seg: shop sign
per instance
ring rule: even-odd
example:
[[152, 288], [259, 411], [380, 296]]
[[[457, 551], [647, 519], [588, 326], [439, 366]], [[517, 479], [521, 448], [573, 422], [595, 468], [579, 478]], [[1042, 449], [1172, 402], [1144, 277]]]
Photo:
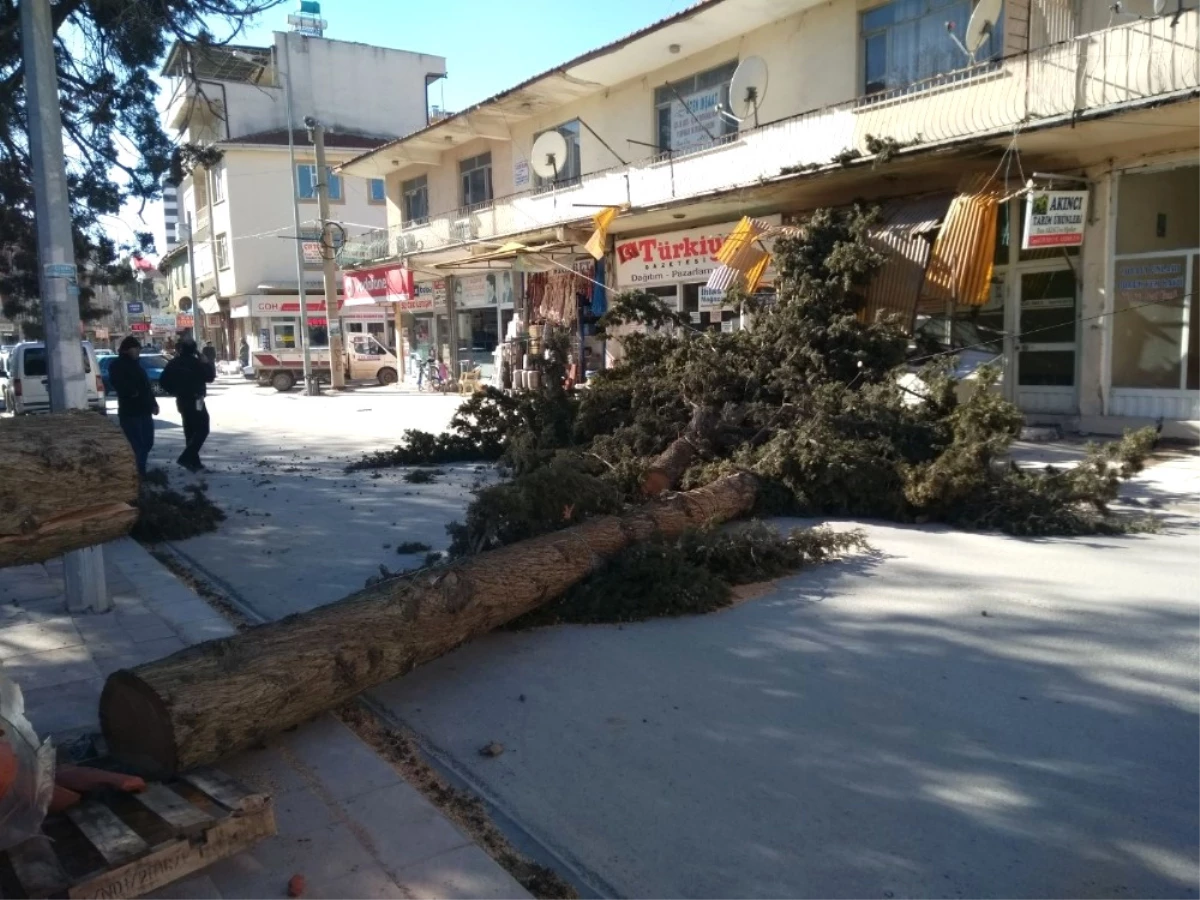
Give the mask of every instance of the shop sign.
[[147, 322], [130, 322], [130, 331], [136, 333], [145, 333], [150, 331], [150, 324]]
[[155, 331], [172, 331], [176, 326], [176, 315], [152, 315], [150, 321], [151, 329]]
[[[644, 287], [685, 283], [705, 282], [718, 264], [715, 258], [726, 238], [736, 228], [736, 223], [727, 223], [709, 227], [684, 230], [653, 236], [618, 241], [615, 246], [616, 260], [616, 283], [619, 288]], [[770, 224], [777, 225], [781, 220], [779, 214], [762, 218]], [[774, 281], [774, 268], [768, 268], [765, 281]]]
[[1170, 302], [1182, 299], [1186, 289], [1185, 259], [1181, 257], [1176, 259], [1164, 258], [1118, 261], [1116, 276], [1116, 294], [1122, 306], [1132, 307], [1152, 303]]
[[195, 327], [194, 326], [194, 316], [191, 314], [178, 314], [176, 317], [176, 327], [181, 330]]
[[401, 266], [387, 266], [343, 273], [343, 293], [345, 306], [372, 305], [379, 302], [397, 303], [403, 311], [429, 308], [417, 305], [421, 299], [414, 290], [412, 270]]
[[1031, 297], [1027, 298], [1023, 297], [1021, 303], [1022, 310], [1073, 309], [1076, 300], [1072, 297]]
[[102, 327], [98, 327], [94, 329], [94, 335], [97, 340], [108, 340], [110, 336], [110, 332], [108, 328]]
[[509, 307], [513, 306], [512, 274], [506, 270], [477, 275], [454, 277], [455, 309], [465, 309], [495, 307], [498, 303], [502, 306]]
[[[289, 300], [278, 298], [255, 296], [250, 298], [248, 306], [250, 316], [298, 316], [300, 311], [299, 298]], [[306, 309], [310, 315], [315, 312], [322, 314], [325, 310], [324, 298], [314, 300], [306, 298]]]
[[708, 309], [721, 307], [724, 303], [725, 297], [727, 292], [719, 289], [712, 289], [702, 285], [699, 290], [699, 307], [702, 309]]
[[440, 279], [430, 282], [424, 282], [415, 284], [415, 294], [422, 305], [415, 309], [444, 309], [447, 297], [445, 280]]
[[714, 137], [722, 135], [723, 126], [719, 110], [722, 90], [721, 85], [674, 100], [671, 105], [671, 151], [676, 153], [699, 149], [712, 144]]
[[132, 315], [142, 315], [144, 308], [143, 303], [139, 302], [127, 302], [127, 312]]
[[1022, 249], [1076, 246], [1082, 246], [1086, 221], [1088, 198], [1088, 191], [1035, 191], [1028, 194]]
[[531, 175], [529, 162], [524, 159], [519, 159], [514, 162], [514, 188], [518, 191], [529, 188], [531, 181]]

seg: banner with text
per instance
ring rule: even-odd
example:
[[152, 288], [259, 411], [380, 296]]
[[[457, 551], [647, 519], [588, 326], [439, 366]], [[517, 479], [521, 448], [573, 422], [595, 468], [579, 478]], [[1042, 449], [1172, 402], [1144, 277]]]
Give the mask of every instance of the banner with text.
[[343, 293], [345, 306], [371, 305], [381, 302], [396, 303], [405, 311], [431, 308], [423, 304], [427, 302], [415, 292], [412, 270], [401, 266], [387, 266], [343, 273]]
[[1088, 191], [1035, 191], [1028, 194], [1022, 249], [1054, 247], [1082, 246], [1087, 213]]
[[[684, 283], [705, 282], [718, 264], [715, 258], [725, 240], [738, 223], [727, 223], [703, 228], [689, 229], [640, 238], [618, 239], [615, 246], [616, 258], [616, 284], [618, 288], [633, 288]], [[781, 223], [781, 215], [760, 217], [773, 226]], [[767, 270], [765, 281], [774, 281], [775, 273], [772, 267]], [[768, 250], [772, 241], [767, 241]]]

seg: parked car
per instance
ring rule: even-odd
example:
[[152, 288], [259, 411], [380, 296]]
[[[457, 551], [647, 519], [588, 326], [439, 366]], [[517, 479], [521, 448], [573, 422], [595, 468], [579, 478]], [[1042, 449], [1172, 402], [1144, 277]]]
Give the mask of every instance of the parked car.
[[[43, 342], [23, 342], [16, 345], [9, 359], [9, 366], [5, 368], [9, 376], [4, 392], [6, 408], [15, 415], [50, 412], [50, 398], [46, 348]], [[92, 345], [88, 342], [80, 342], [87, 404], [89, 409], [102, 413], [106, 412], [103, 381]]]
[[[160, 385], [160, 378], [168, 360], [163, 354], [144, 354], [139, 357], [139, 362], [150, 380], [153, 393], [158, 396], [163, 396], [164, 392]], [[115, 391], [111, 384], [109, 376], [109, 369], [113, 361], [118, 357], [114, 354], [109, 356], [101, 357], [98, 361], [106, 396], [115, 396]]]

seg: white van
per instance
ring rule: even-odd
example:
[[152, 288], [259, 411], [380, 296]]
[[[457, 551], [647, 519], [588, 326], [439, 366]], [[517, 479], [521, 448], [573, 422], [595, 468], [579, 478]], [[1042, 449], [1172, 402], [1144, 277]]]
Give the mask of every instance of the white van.
[[[15, 346], [8, 358], [5, 408], [15, 415], [37, 413], [48, 413], [50, 409], [50, 399], [46, 349], [43, 342], [22, 342]], [[88, 408], [101, 413], [106, 413], [103, 381], [93, 348], [89, 342], [81, 342], [84, 376]]]

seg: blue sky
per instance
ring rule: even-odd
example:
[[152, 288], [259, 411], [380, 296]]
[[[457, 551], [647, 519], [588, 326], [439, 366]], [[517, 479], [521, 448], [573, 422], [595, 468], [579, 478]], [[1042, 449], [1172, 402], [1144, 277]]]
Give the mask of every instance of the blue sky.
[[[450, 110], [459, 110], [582, 53], [626, 35], [687, 7], [693, 0], [610, 0], [586, 8], [587, 16], [577, 15], [586, 7], [578, 0], [427, 0], [322, 0], [322, 14], [328, 23], [326, 37], [444, 56], [449, 76], [431, 87], [431, 101]], [[240, 43], [270, 45], [272, 31], [287, 29], [287, 16], [298, 4], [290, 0], [254, 20], [236, 40]], [[128, 239], [131, 228], [152, 230], [160, 253], [163, 245], [160, 203], [146, 207], [144, 225], [133, 210], [126, 210], [109, 230], [118, 243]], [[221, 39], [228, 32], [216, 29], [216, 36]]]

